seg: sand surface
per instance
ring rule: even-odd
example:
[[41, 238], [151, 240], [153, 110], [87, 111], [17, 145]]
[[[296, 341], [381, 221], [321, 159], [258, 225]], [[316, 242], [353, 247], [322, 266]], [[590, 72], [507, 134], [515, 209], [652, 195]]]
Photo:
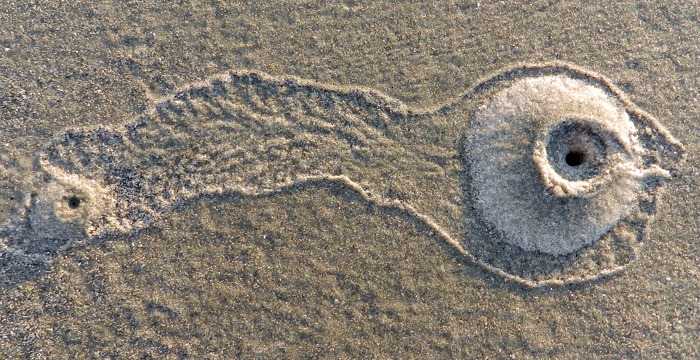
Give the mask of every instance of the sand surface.
[[[173, 5], [158, 2], [78, 1], [67, 4], [44, 2], [0, 5], [0, 161], [9, 166], [2, 170], [0, 224], [14, 217], [13, 199], [22, 184], [30, 182], [36, 154], [64, 129], [122, 124], [135, 118], [179, 88], [231, 70], [256, 70], [278, 77], [299, 77], [332, 87], [352, 86], [378, 90], [416, 109], [438, 108], [487, 76], [518, 63], [565, 61], [606, 76], [638, 106], [653, 115], [686, 146], [687, 158], [665, 190], [641, 254], [623, 273], [599, 282], [529, 290], [466, 261], [427, 225], [405, 212], [383, 208], [339, 184], [317, 183], [291, 187], [269, 196], [220, 195], [192, 200], [140, 232], [105, 238], [63, 250], [48, 263], [18, 268], [4, 265], [0, 293], [0, 358], [503, 358], [699, 358], [700, 234], [698, 87], [700, 12], [695, 4], [628, 1], [584, 5], [571, 2], [539, 2], [529, 5], [482, 2], [435, 2], [428, 4], [346, 1], [332, 7], [325, 2], [251, 3], [195, 1]], [[444, 139], [460, 137], [457, 126]]]

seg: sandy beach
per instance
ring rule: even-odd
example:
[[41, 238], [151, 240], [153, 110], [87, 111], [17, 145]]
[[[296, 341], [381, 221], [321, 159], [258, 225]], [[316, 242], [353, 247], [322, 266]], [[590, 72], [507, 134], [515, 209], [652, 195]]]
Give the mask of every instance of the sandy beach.
[[[46, 179], [38, 175], [47, 146], [78, 156], [79, 148], [61, 147], [60, 134], [100, 128], [119, 130], [152, 113], [184, 89], [210, 89], [221, 74], [262, 74], [264, 86], [250, 85], [255, 91], [277, 86], [292, 91], [306, 113], [328, 110], [328, 118], [349, 124], [339, 138], [349, 144], [354, 157], [328, 152], [326, 163], [309, 154], [286, 158], [299, 168], [318, 160], [332, 176], [346, 175], [360, 185], [327, 177], [304, 182], [273, 179], [278, 188], [267, 192], [268, 176], [279, 165], [279, 156], [258, 163], [254, 181], [235, 188], [236, 175], [226, 171], [220, 188], [205, 187], [167, 203], [168, 211], [148, 224], [114, 218], [110, 234], [67, 243], [75, 229], [60, 224], [43, 230], [53, 242], [42, 259], [7, 255], [12, 248], [35, 249], [30, 240], [12, 238], [0, 250], [0, 357], [11, 359], [101, 358], [229, 359], [330, 358], [424, 359], [461, 358], [494, 359], [687, 359], [699, 357], [700, 227], [698, 88], [700, 13], [696, 4], [627, 1], [614, 3], [540, 2], [524, 5], [492, 1], [411, 3], [346, 1], [261, 3], [201, 1], [172, 4], [163, 2], [75, 1], [69, 5], [46, 1], [1, 5], [0, 24], [0, 228], [7, 229], [33, 201], [54, 195], [32, 188]], [[505, 70], [521, 64], [569, 64], [606, 78], [636, 106], [656, 119], [684, 146], [685, 155], [657, 197], [637, 255], [611, 277], [530, 288], [521, 274], [508, 279], [460, 254], [461, 244], [480, 244], [462, 237], [477, 236], [461, 207], [474, 208], [462, 191], [460, 143], [482, 98], [460, 102], [477, 84]], [[247, 99], [263, 109], [249, 117], [263, 124], [248, 134], [222, 127], [238, 136], [231, 144], [268, 144], [265, 137], [300, 136], [295, 129], [268, 124], [257, 116], [278, 105], [278, 96]], [[352, 119], [377, 115], [397, 121], [397, 132], [374, 125], [354, 128]], [[143, 157], [135, 174], [154, 180], [161, 170]], [[143, 214], [167, 205], [152, 205], [144, 192], [129, 201], [143, 201], [145, 210], [128, 208], [122, 213]], [[335, 149], [336, 142], [308, 136], [309, 149]], [[212, 143], [226, 138], [212, 135], [199, 145], [233, 153], [236, 148]], [[310, 134], [332, 133], [328, 123], [301, 123]], [[319, 109], [307, 106], [319, 92], [333, 103]], [[80, 193], [66, 203], [71, 208], [87, 205]], [[167, 134], [186, 135], [198, 131], [196, 126], [178, 133], [174, 124]], [[63, 176], [91, 190], [100, 186]], [[205, 114], [186, 124], [207, 124]], [[379, 199], [384, 194], [411, 208]], [[180, 146], [174, 154], [188, 154]]]

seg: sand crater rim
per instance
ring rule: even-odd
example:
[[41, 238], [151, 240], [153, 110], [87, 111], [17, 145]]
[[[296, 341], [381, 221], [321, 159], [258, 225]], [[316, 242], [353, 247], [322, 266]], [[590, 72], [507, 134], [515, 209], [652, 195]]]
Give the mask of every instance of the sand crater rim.
[[606, 163], [609, 146], [605, 135], [600, 133], [600, 131], [580, 120], [565, 120], [551, 128], [547, 134], [545, 148], [547, 156], [546, 160], [555, 172], [565, 179], [572, 181], [584, 181], [598, 176]]

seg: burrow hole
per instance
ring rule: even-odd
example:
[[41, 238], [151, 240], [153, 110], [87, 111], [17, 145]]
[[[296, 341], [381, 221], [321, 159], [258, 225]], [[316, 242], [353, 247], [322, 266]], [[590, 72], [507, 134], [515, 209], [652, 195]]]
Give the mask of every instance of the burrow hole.
[[73, 209], [77, 209], [80, 205], [81, 204], [81, 200], [79, 197], [75, 196], [72, 196], [68, 198], [67, 201], [69, 208]]
[[585, 155], [579, 152], [574, 151], [571, 151], [565, 156], [565, 160], [566, 164], [572, 167], [575, 167], [580, 165], [583, 164]]

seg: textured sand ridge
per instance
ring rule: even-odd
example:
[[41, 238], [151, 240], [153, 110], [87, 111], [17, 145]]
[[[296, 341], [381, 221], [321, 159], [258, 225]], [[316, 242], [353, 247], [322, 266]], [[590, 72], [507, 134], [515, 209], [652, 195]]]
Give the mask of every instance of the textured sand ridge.
[[[669, 166], [680, 158], [683, 149], [655, 120], [630, 104], [619, 91], [597, 76], [561, 63], [511, 68], [488, 79], [450, 104], [433, 110], [411, 110], [396, 100], [366, 89], [329, 87], [296, 79], [281, 79], [252, 72], [231, 72], [191, 86], [158, 103], [153, 110], [119, 127], [66, 130], [40, 156], [35, 188], [40, 189], [25, 197], [24, 216], [2, 230], [4, 253], [47, 260], [75, 240], [131, 232], [147, 227], [185, 201], [201, 196], [234, 192], [249, 196], [266, 195], [307, 182], [334, 182], [346, 185], [376, 205], [401, 209], [428, 225], [462, 256], [508, 279], [530, 286], [586, 281], [619, 271], [635, 257], [645, 224], [653, 213], [653, 198], [664, 179], [670, 177]], [[425, 142], [447, 123], [466, 129], [462, 139], [440, 139], [444, 146], [425, 146]], [[477, 207], [474, 213], [464, 203], [473, 201]]]

